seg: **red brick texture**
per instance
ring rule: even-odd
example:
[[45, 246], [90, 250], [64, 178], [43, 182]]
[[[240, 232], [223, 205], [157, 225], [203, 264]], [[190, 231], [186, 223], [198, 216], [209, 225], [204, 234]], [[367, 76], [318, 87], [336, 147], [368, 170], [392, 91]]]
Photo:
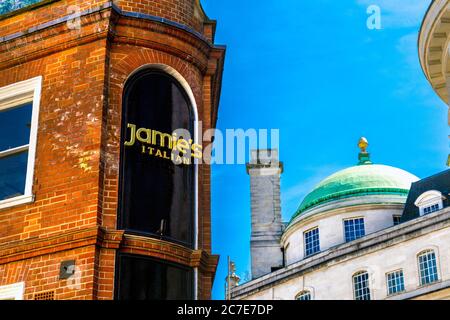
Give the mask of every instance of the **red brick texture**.
[[[210, 167], [202, 164], [199, 169], [199, 251], [155, 239], [131, 236], [116, 228], [117, 214], [122, 93], [126, 80], [136, 69], [148, 64], [160, 64], [168, 66], [182, 75], [192, 89], [204, 131], [216, 125], [225, 50], [212, 44], [215, 24], [207, 19], [196, 0], [173, 0], [153, 1], [139, 0], [134, 1], [115, 1], [118, 10], [107, 1], [47, 1], [44, 5], [0, 19], [0, 87], [38, 76], [43, 77], [33, 189], [35, 199], [33, 203], [0, 210], [0, 286], [25, 281], [25, 299], [33, 299], [35, 294], [52, 290], [56, 299], [113, 299], [115, 261], [116, 251], [147, 255], [199, 268], [199, 299], [209, 299], [218, 258], [211, 253]], [[81, 16], [81, 30], [71, 30], [65, 22], [51, 23], [56, 19], [66, 16], [69, 4], [79, 4], [82, 10], [93, 9]], [[59, 280], [59, 264], [65, 260], [75, 260], [78, 274], [76, 286], [66, 284], [69, 280]], [[183, 25], [195, 31], [147, 18], [130, 17], [124, 12], [136, 12], [162, 17]], [[7, 37], [45, 23], [50, 23], [45, 27]]]

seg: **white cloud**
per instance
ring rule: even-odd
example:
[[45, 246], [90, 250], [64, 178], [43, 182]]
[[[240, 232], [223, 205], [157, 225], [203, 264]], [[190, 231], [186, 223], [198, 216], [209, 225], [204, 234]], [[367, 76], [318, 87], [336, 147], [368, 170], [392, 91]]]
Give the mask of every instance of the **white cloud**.
[[281, 195], [282, 197], [283, 215], [285, 219], [289, 219], [293, 215], [303, 199], [316, 185], [332, 173], [336, 172], [343, 168], [336, 165], [325, 165], [321, 166], [308, 168], [306, 169], [312, 173], [307, 178], [303, 179], [296, 184], [282, 191]]
[[418, 35], [416, 31], [403, 36], [398, 40], [396, 48], [401, 55], [404, 62], [403, 66], [398, 74], [398, 88], [394, 91], [394, 95], [401, 98], [415, 96], [420, 99], [424, 105], [436, 105], [436, 96], [427, 83], [422, 73], [418, 55], [417, 40]]
[[367, 7], [371, 5], [375, 5], [379, 6], [381, 10], [382, 28], [396, 28], [415, 27], [420, 25], [426, 11], [431, 1], [432, 0], [357, 0], [357, 4]]

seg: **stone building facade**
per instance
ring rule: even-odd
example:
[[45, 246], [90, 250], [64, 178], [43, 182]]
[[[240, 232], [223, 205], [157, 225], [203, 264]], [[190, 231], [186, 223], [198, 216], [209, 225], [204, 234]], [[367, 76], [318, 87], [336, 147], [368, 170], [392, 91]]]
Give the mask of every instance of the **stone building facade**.
[[[3, 139], [0, 149], [0, 160], [9, 165], [0, 175], [0, 187], [5, 193], [0, 200], [0, 299], [66, 299], [167, 298], [209, 299], [218, 259], [211, 250], [210, 167], [204, 164], [195, 166], [195, 180], [184, 196], [192, 200], [192, 210], [188, 212], [192, 227], [189, 243], [175, 241], [161, 232], [130, 232], [118, 222], [119, 205], [128, 176], [122, 170], [124, 131], [125, 91], [131, 80], [144, 78], [166, 87], [174, 109], [183, 98], [188, 107], [194, 141], [205, 131], [216, 126], [225, 52], [225, 47], [214, 45], [215, 22], [207, 17], [198, 0], [137, 1], [75, 0], [45, 0], [19, 10], [0, 15], [0, 120], [6, 123], [15, 110], [28, 114], [30, 136], [16, 148], [14, 144]], [[181, 272], [180, 277], [186, 281], [183, 294], [170, 291], [164, 283], [158, 283], [159, 291], [135, 296], [118, 292], [119, 283], [127, 281], [119, 275], [119, 260], [121, 256], [131, 259], [147, 258], [145, 268], [157, 268], [166, 274]], [[5, 182], [11, 178], [20, 185], [22, 177], [24, 182], [19, 192], [10, 192]], [[24, 177], [8, 176], [16, 166], [24, 169]], [[25, 153], [21, 167], [14, 157]], [[153, 98], [145, 95], [145, 89], [140, 91], [146, 101]], [[176, 228], [173, 218], [169, 226]], [[132, 260], [137, 267], [141, 260]], [[153, 104], [166, 105], [159, 100]], [[166, 220], [161, 219], [161, 225], [165, 226]], [[175, 98], [177, 92], [182, 98]]]
[[[279, 250], [283, 263], [281, 268], [270, 260], [252, 259], [252, 270], [264, 270], [264, 274], [256, 273], [251, 281], [234, 287], [231, 291], [231, 299], [242, 300], [262, 299], [267, 300], [354, 300], [450, 299], [450, 257], [449, 253], [450, 227], [450, 169], [421, 180], [405, 171], [393, 167], [373, 164], [366, 150], [368, 144], [366, 139], [361, 139], [358, 145], [361, 149], [358, 165], [338, 172], [326, 178], [307, 195], [290, 221], [283, 225], [283, 231], [279, 239]], [[449, 72], [450, 0], [433, 0], [424, 18], [418, 41], [420, 61], [426, 77], [438, 95], [448, 106], [450, 82]], [[252, 201], [252, 221], [257, 219], [253, 215], [260, 215]]]
[[[450, 26], [448, 22], [450, 18], [450, 1], [446, 0], [433, 0], [430, 5], [423, 20], [419, 34], [418, 45], [420, 62], [425, 75], [427, 79], [430, 83], [433, 89], [442, 100], [449, 106], [450, 88], [450, 59], [448, 55], [449, 50]], [[448, 123], [450, 126], [450, 109], [448, 112]], [[450, 166], [450, 154], [446, 163]]]
[[[252, 280], [241, 285], [234, 285], [231, 290], [231, 298], [237, 300], [354, 300], [450, 299], [450, 257], [448, 253], [450, 237], [450, 169], [422, 180], [409, 173], [397, 168], [371, 163], [368, 152], [361, 152], [358, 165], [340, 171], [326, 178], [307, 195], [289, 222], [280, 224], [276, 218], [280, 216], [277, 211], [271, 211], [272, 203], [279, 205], [279, 190], [271, 189], [272, 181], [267, 179], [265, 187], [259, 184], [257, 189], [251, 181], [252, 215], [252, 233], [251, 246]], [[256, 176], [264, 174], [263, 170], [272, 170], [271, 178], [276, 177], [278, 185], [280, 173], [276, 153], [264, 150], [262, 154], [274, 154], [266, 168], [258, 162], [265, 161], [267, 157], [249, 164], [251, 180]], [[254, 203], [262, 194], [266, 204], [262, 209]], [[271, 229], [280, 227], [282, 232], [274, 233]], [[265, 219], [269, 210], [273, 219]]]

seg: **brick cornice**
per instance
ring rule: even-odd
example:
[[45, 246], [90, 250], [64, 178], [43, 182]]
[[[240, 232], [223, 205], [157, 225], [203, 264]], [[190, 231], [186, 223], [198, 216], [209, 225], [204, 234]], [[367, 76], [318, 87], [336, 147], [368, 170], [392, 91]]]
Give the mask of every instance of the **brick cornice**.
[[193, 250], [178, 244], [157, 239], [127, 234], [122, 230], [110, 230], [100, 227], [90, 227], [88, 228], [62, 232], [43, 238], [32, 238], [24, 240], [9, 242], [0, 246], [0, 264], [3, 264], [48, 254], [94, 245], [101, 248], [121, 250], [121, 252], [125, 252], [155, 257], [174, 262], [179, 263], [195, 268], [199, 268], [201, 272], [215, 273], [218, 261], [218, 256], [210, 254], [203, 250]]
[[[5, 69], [50, 55], [55, 53], [103, 39], [107, 38], [109, 30], [108, 26], [109, 24], [110, 11], [107, 9], [101, 9], [81, 18], [81, 28], [78, 33], [67, 28], [64, 18], [60, 21], [56, 21], [52, 24], [47, 23], [48, 27], [44, 28], [37, 27], [32, 31], [29, 30], [20, 34], [2, 37], [0, 39], [0, 69]], [[55, 41], [56, 38], [64, 38], [66, 41]]]
[[124, 234], [123, 239], [120, 245], [120, 251], [123, 252], [155, 257], [174, 262], [179, 263], [195, 268], [199, 268], [202, 272], [215, 273], [218, 261], [218, 256], [212, 255], [203, 250], [193, 250], [178, 244], [157, 239], [127, 234]]
[[[68, 15], [21, 32], [0, 37], [0, 56], [5, 55], [1, 60], [0, 69], [4, 69], [33, 60], [61, 51], [105, 38], [116, 43], [123, 43], [156, 49], [173, 55], [192, 63], [204, 73], [208, 70], [208, 61], [211, 54], [216, 55], [223, 51], [220, 47], [216, 47], [203, 36], [194, 31], [172, 22], [154, 17], [142, 15], [137, 15], [131, 12], [124, 12], [112, 5], [107, 3], [97, 8], [81, 13], [81, 29], [76, 31], [68, 29], [66, 24], [72, 16]], [[144, 30], [163, 36], [164, 37], [140, 37]], [[14, 53], [25, 46], [33, 49], [28, 52]], [[136, 32], [121, 33], [120, 28], [136, 30]], [[61, 38], [66, 37], [66, 41], [52, 41], [56, 37]], [[180, 49], [174, 45], [174, 40], [180, 41]], [[99, 30], [98, 26], [101, 21], [105, 22]], [[88, 28], [93, 25], [98, 27]]]
[[18, 241], [9, 242], [0, 246], [0, 264], [3, 264], [11, 262], [30, 258], [43, 255], [72, 249], [96, 244], [98, 235], [98, 227], [91, 227], [82, 229], [62, 232], [43, 238], [34, 238]]
[[[66, 24], [71, 16], [65, 16], [21, 32], [0, 37], [0, 69], [7, 69], [66, 50], [100, 40], [106, 39], [104, 46], [108, 46], [107, 42], [119, 44], [124, 44], [154, 49], [177, 57], [192, 64], [203, 74], [211, 76], [211, 110], [212, 126], [215, 127], [221, 90], [222, 77], [225, 53], [225, 47], [215, 45], [202, 35], [190, 29], [169, 21], [155, 17], [135, 14], [131, 12], [122, 11], [110, 3], [106, 3], [100, 6], [81, 13], [81, 30], [69, 30]], [[54, 41], [58, 38], [64, 40]]]

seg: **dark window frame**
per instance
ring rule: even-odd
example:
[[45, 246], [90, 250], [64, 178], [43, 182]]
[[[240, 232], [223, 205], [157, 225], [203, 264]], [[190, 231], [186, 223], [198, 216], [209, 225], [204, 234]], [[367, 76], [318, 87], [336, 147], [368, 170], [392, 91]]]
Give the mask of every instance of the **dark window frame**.
[[126, 228], [125, 217], [123, 205], [123, 197], [124, 175], [123, 171], [125, 166], [123, 165], [125, 148], [124, 143], [127, 131], [126, 122], [127, 124], [127, 101], [133, 84], [141, 78], [148, 74], [156, 74], [170, 79], [177, 87], [182, 94], [189, 108], [192, 128], [194, 135], [193, 139], [195, 144], [195, 121], [197, 121], [194, 108], [196, 108], [185, 89], [178, 79], [161, 69], [149, 67], [138, 71], [128, 78], [123, 89], [121, 123], [120, 150], [120, 154], [118, 188], [118, 202], [116, 228], [120, 230], [125, 230], [127, 234], [139, 235], [162, 240], [186, 246], [192, 249], [195, 249], [197, 229], [196, 220], [198, 201], [198, 195], [196, 191], [198, 183], [198, 164], [193, 163], [193, 183], [192, 198], [191, 235], [191, 241], [187, 242], [171, 237], [158, 235], [157, 233], [148, 232]]

